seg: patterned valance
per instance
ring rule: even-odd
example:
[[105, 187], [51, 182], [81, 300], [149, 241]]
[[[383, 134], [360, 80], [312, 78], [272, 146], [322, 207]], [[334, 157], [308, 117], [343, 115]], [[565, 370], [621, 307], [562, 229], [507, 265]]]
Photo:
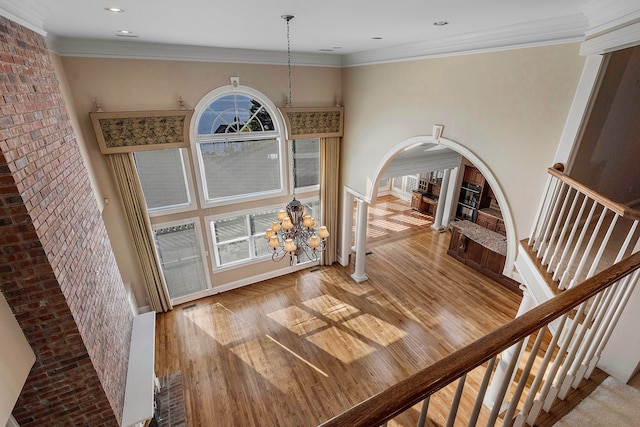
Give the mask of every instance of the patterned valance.
[[189, 146], [189, 123], [194, 110], [168, 110], [164, 111], [109, 112], [89, 113], [100, 149], [101, 153], [106, 154], [122, 153], [167, 148], [181, 148]]
[[343, 107], [320, 107], [318, 108], [280, 108], [281, 113], [284, 117], [287, 128], [287, 134], [289, 139], [304, 138], [313, 138], [318, 137], [322, 138], [331, 137], [342, 137], [343, 131]]

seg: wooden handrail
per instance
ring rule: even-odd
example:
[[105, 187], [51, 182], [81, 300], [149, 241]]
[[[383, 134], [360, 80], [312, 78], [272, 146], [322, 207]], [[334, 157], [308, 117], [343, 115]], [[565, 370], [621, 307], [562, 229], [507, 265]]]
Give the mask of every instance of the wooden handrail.
[[549, 168], [548, 173], [580, 192], [595, 200], [609, 209], [623, 217], [638, 221], [640, 218], [640, 211], [639, 211], [621, 203], [615, 202], [608, 198], [601, 195], [595, 191], [560, 171], [553, 168]]
[[405, 411], [429, 396], [513, 345], [597, 294], [629, 274], [640, 268], [640, 251], [548, 301], [536, 307], [467, 346], [432, 364], [428, 367], [372, 397], [358, 404], [341, 414], [323, 423], [318, 427], [350, 427], [359, 426], [368, 427], [380, 425]]

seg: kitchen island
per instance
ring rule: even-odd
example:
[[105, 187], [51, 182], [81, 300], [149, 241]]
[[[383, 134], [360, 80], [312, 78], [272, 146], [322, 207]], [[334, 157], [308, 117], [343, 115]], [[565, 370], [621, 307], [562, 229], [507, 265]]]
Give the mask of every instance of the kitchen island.
[[508, 288], [516, 292], [521, 293], [518, 282], [503, 275], [507, 251], [507, 244], [505, 236], [467, 220], [458, 220], [449, 224], [451, 231], [451, 239], [448, 254], [467, 265]]

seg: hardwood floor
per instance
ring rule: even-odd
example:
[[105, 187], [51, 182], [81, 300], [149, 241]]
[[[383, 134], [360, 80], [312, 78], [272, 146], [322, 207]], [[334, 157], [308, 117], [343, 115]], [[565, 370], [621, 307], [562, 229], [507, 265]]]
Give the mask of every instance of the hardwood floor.
[[[520, 297], [446, 255], [450, 235], [424, 227], [407, 234], [404, 239], [377, 243], [366, 258], [368, 281], [358, 284], [351, 279], [352, 267], [331, 266], [310, 269], [178, 306], [171, 312], [157, 315], [156, 374], [160, 377], [179, 370], [183, 375], [188, 426], [313, 426], [339, 413], [512, 319], [518, 308]], [[390, 422], [390, 426], [415, 425], [419, 409], [415, 409]], [[447, 418], [436, 409], [438, 399], [433, 399], [429, 415], [432, 425], [443, 425]], [[472, 388], [480, 379], [468, 379]], [[450, 386], [442, 394], [454, 394]]]

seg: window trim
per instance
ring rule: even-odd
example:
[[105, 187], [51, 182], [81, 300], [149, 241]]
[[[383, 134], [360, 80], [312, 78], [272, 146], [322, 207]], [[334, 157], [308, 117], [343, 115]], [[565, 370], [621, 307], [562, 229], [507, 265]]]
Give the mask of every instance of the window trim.
[[[201, 209], [239, 203], [249, 201], [267, 199], [288, 194], [288, 174], [287, 159], [285, 147], [286, 141], [284, 133], [284, 122], [281, 114], [275, 105], [267, 96], [252, 88], [240, 85], [236, 87], [229, 85], [214, 89], [203, 97], [194, 108], [195, 112], [191, 118], [190, 129], [190, 139], [191, 153], [194, 166]], [[198, 137], [198, 123], [204, 111], [215, 99], [233, 93], [247, 96], [258, 100], [272, 117], [275, 130], [270, 132], [238, 134], [227, 135], [227, 139], [241, 141], [256, 139], [256, 135], [260, 135], [260, 139], [277, 139], [280, 172], [280, 189], [218, 198], [214, 200], [207, 200], [206, 195], [206, 181], [200, 148], [201, 143], [218, 141], [221, 139], [208, 137]]]

